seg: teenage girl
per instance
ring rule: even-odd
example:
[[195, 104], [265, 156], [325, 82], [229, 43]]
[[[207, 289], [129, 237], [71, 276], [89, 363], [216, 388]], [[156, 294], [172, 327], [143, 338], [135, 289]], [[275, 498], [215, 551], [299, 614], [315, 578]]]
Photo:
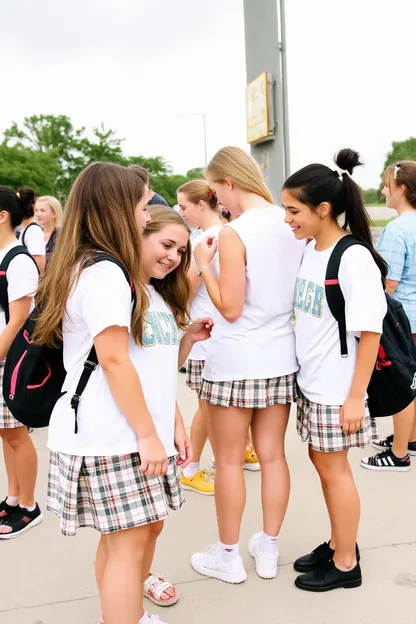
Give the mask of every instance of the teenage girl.
[[[177, 200], [183, 220], [192, 228], [198, 228], [200, 232], [191, 243], [194, 249], [203, 238], [217, 238], [222, 226], [217, 206], [217, 199], [205, 180], [195, 180], [181, 186], [177, 193]], [[183, 488], [205, 495], [214, 495], [214, 480], [211, 474], [200, 467], [201, 454], [208, 438], [206, 416], [206, 404], [202, 399], [198, 399], [199, 406], [192, 422], [191, 433], [191, 440], [193, 453], [192, 462], [181, 474]], [[193, 259], [188, 275], [190, 281], [192, 302], [191, 319], [213, 315], [213, 305]], [[201, 386], [207, 343], [199, 343], [194, 346], [187, 363], [187, 386], [198, 393]]]
[[[185, 464], [189, 459], [189, 446], [180, 414], [175, 408], [176, 387], [173, 381], [180, 358], [187, 357], [194, 340], [209, 330], [191, 326], [179, 344], [179, 328], [185, 328], [186, 318], [184, 300], [170, 298], [168, 306], [151, 287], [144, 285], [152, 276], [142, 264], [141, 232], [149, 219], [146, 211], [148, 190], [142, 178], [133, 170], [109, 163], [95, 163], [86, 168], [75, 181], [68, 199], [66, 217], [56, 248], [37, 295], [37, 306], [41, 311], [34, 337], [41, 344], [50, 344], [62, 338], [67, 376], [63, 388], [66, 392], [55, 406], [50, 423], [48, 444], [51, 450], [48, 490], [48, 509], [59, 515], [62, 533], [73, 536], [78, 526], [90, 526], [101, 532], [96, 561], [96, 576], [101, 598], [103, 617], [106, 624], [156, 624], [160, 619], [144, 612], [142, 588], [152, 561], [155, 543], [170, 508], [178, 509], [183, 503], [176, 453]], [[78, 412], [78, 433], [74, 434], [74, 414], [70, 403], [92, 344], [96, 347], [99, 365], [94, 371], [82, 396]], [[90, 255], [98, 251], [106, 252], [121, 262], [130, 275], [136, 301], [132, 304], [131, 288], [120, 268], [109, 260], [90, 265]], [[161, 258], [156, 264], [163, 276], [169, 272]], [[160, 377], [165, 381], [164, 393], [160, 393]], [[189, 261], [189, 252], [186, 248], [183, 263]]]
[[43, 196], [36, 199], [35, 210], [35, 218], [37, 223], [42, 227], [44, 235], [44, 239], [46, 247], [46, 263], [47, 265], [54, 250], [61, 225], [62, 225], [63, 215], [62, 206], [57, 198], [50, 196]]
[[[4, 361], [11, 344], [30, 312], [34, 294], [37, 288], [39, 272], [33, 259], [25, 254], [19, 254], [11, 260], [5, 275], [0, 276], [0, 280], [7, 280], [7, 287], [9, 314], [7, 323], [4, 309], [0, 309], [0, 435], [2, 442], [8, 481], [8, 496], [0, 505], [0, 539], [13, 539], [41, 522], [43, 518], [42, 514], [35, 500], [35, 488], [37, 473], [37, 455], [27, 428], [14, 418], [5, 404], [2, 393], [2, 383], [4, 371]], [[29, 209], [27, 198], [6, 187], [0, 187], [0, 264], [11, 249], [21, 244], [16, 240], [15, 229], [22, 223], [22, 217]]]
[[34, 208], [36, 199], [34, 190], [29, 187], [23, 187], [18, 191], [24, 207], [24, 211], [22, 223], [22, 229], [19, 240], [28, 250], [34, 259], [39, 269], [40, 274], [44, 272], [46, 263], [45, 261], [46, 247], [42, 228], [35, 222], [34, 215]]
[[[385, 227], [378, 242], [378, 250], [388, 265], [386, 288], [387, 292], [401, 303], [409, 319], [414, 340], [416, 341], [416, 161], [404, 161], [388, 167], [383, 176], [383, 191], [388, 207], [395, 209], [399, 216]], [[375, 456], [362, 459], [361, 464], [364, 468], [378, 471], [389, 470], [402, 472], [410, 470], [410, 456], [416, 456], [416, 401], [402, 412], [393, 416], [394, 435], [390, 435], [386, 438], [373, 440], [373, 445], [383, 451]]]
[[284, 451], [284, 442], [290, 404], [294, 399], [295, 373], [297, 369], [294, 334], [290, 320], [293, 308], [293, 294], [304, 245], [294, 239], [284, 220], [284, 211], [275, 204], [259, 167], [252, 157], [239, 148], [229, 147], [220, 150], [209, 163], [206, 174], [208, 183], [220, 202], [237, 218], [224, 226], [219, 235], [219, 272], [211, 263], [217, 248], [215, 241], [203, 239], [194, 251], [195, 260], [215, 309], [213, 314], [214, 328], [207, 350], [200, 397], [207, 402], [210, 437], [216, 460], [215, 497], [220, 541], [207, 552], [193, 554], [192, 561], [193, 568], [201, 574], [233, 583], [243, 582], [248, 577], [239, 553], [240, 526], [245, 503], [245, 485], [243, 471], [248, 433], [251, 424], [254, 444], [262, 470], [263, 531], [252, 538], [249, 549], [256, 562], [257, 573], [264, 578], [272, 578], [277, 575], [278, 555], [277, 539], [286, 510], [289, 496], [289, 473]]
[[[331, 538], [309, 554], [298, 559], [294, 565], [296, 571], [305, 572], [294, 581], [299, 589], [311, 591], [326, 591], [341, 587], [357, 587], [362, 584], [358, 549], [356, 543], [360, 512], [360, 502], [348, 459], [348, 452], [351, 447], [363, 447], [369, 444], [372, 433], [366, 398], [366, 390], [376, 361], [383, 321], [387, 308], [382, 279], [386, 274], [386, 264], [373, 249], [368, 216], [364, 208], [359, 188], [350, 176], [356, 166], [361, 164], [357, 152], [345, 148], [336, 157], [336, 170], [320, 164], [311, 164], [294, 174], [285, 182], [282, 193], [282, 202], [286, 210], [286, 220], [298, 240], [313, 239], [306, 247], [296, 286], [294, 305], [296, 317], [296, 350], [299, 363], [297, 429], [303, 441], [308, 441], [310, 458], [319, 475], [331, 525]], [[339, 272], [339, 283], [345, 299], [348, 357], [341, 357], [338, 324], [330, 311], [325, 298], [325, 278], [328, 262], [335, 245], [346, 233], [347, 228], [367, 245], [368, 249], [360, 245], [350, 246], [342, 256]], [[345, 214], [344, 227], [339, 226], [339, 218]]]

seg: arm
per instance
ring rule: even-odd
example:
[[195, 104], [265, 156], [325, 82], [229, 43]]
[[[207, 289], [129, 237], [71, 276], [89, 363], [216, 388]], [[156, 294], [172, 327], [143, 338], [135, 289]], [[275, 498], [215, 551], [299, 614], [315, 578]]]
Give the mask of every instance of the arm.
[[191, 462], [192, 458], [192, 447], [184, 426], [182, 415], [179, 408], [178, 404], [176, 401], [175, 414], [175, 445], [178, 451], [179, 456], [177, 460], [177, 464], [183, 469]]
[[[205, 270], [202, 274], [203, 281], [213, 304], [227, 321], [234, 322], [238, 320], [242, 313], [245, 301], [246, 285], [245, 246], [235, 231], [229, 227], [224, 227], [219, 234], [220, 279], [218, 281], [212, 270]], [[194, 253], [197, 264], [201, 269], [209, 265], [216, 249], [214, 240], [209, 247], [208, 240], [204, 240], [197, 247]]]
[[18, 332], [25, 322], [30, 313], [30, 309], [32, 301], [32, 297], [24, 297], [9, 303], [9, 311], [10, 319], [0, 337], [0, 361], [4, 360], [11, 345]]
[[45, 272], [46, 263], [46, 259], [45, 255], [33, 255], [33, 257], [38, 267], [40, 274], [43, 274], [44, 270]]
[[192, 323], [184, 334], [181, 340], [178, 357], [178, 369], [182, 367], [188, 357], [193, 345], [197, 342], [206, 340], [210, 337], [213, 326], [213, 321], [209, 318], [201, 318]]
[[388, 279], [386, 279], [386, 292], [390, 295], [392, 296], [396, 290], [399, 283], [399, 281]]
[[191, 299], [192, 301], [195, 297], [196, 293], [202, 282], [202, 278], [196, 274], [198, 269], [197, 266], [194, 261], [192, 262], [187, 274], [191, 287]]

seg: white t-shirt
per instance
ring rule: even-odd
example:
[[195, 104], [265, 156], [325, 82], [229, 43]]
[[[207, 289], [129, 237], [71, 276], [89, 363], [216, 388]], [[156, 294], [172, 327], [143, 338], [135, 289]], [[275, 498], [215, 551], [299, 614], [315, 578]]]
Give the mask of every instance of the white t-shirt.
[[[214, 307], [212, 302], [208, 294], [205, 284], [202, 282], [197, 290], [191, 306], [191, 319], [194, 320], [208, 316], [211, 317], [213, 313]], [[217, 238], [219, 233], [223, 226], [221, 225], [209, 227], [206, 231], [200, 233], [192, 242], [193, 249], [203, 240], [207, 238]], [[195, 343], [189, 355], [189, 360], [204, 360], [208, 341], [204, 341]], [[211, 264], [215, 263], [217, 254], [216, 255]]]
[[289, 226], [284, 222], [285, 212], [277, 206], [250, 209], [234, 221], [224, 226], [234, 229], [246, 247], [246, 296], [242, 314], [236, 322], [230, 324], [215, 308], [213, 314], [214, 326], [207, 350], [203, 377], [211, 381], [225, 381], [273, 378], [296, 372], [298, 368], [295, 351], [295, 341], [291, 318], [293, 310], [293, 294], [305, 244], [296, 240]]
[[[80, 456], [108, 456], [132, 453], [138, 450], [137, 436], [118, 407], [107, 383], [103, 370], [100, 366], [93, 372], [82, 395], [78, 412], [78, 434], [74, 433], [74, 410], [69, 405], [83, 370], [83, 365], [93, 344], [93, 339], [108, 327], [114, 326], [127, 327], [130, 332], [132, 307], [130, 288], [121, 269], [113, 263], [104, 261], [88, 268], [83, 271], [68, 300], [63, 326], [64, 360], [67, 375], [63, 388], [66, 393], [56, 404], [50, 421], [48, 445], [51, 450]], [[146, 402], [155, 424], [157, 432], [165, 446], [168, 457], [176, 454], [173, 436], [174, 428], [179, 338], [179, 333], [171, 312], [153, 288], [149, 286], [150, 304], [144, 339], [146, 344], [142, 349], [129, 336], [129, 353], [141, 381]]]
[[[39, 276], [37, 268], [33, 260], [25, 254], [20, 254], [11, 261], [7, 270], [8, 292], [8, 298], [9, 304], [24, 297], [34, 295], [37, 289]], [[0, 264], [8, 252], [15, 247], [20, 246], [20, 242], [17, 241], [10, 244], [6, 247], [0, 250]], [[0, 335], [6, 327], [6, 318], [3, 310], [0, 306]]]
[[342, 256], [339, 271], [339, 283], [346, 302], [346, 318], [348, 357], [341, 357], [338, 324], [329, 309], [325, 295], [325, 279], [328, 262], [334, 246], [324, 251], [316, 251], [314, 240], [307, 245], [297, 281], [294, 300], [296, 319], [295, 333], [296, 337], [296, 350], [300, 368], [297, 378], [298, 384], [304, 395], [313, 402], [325, 405], [342, 405], [348, 396], [355, 371], [357, 344], [356, 338], [364, 331], [382, 334], [382, 325], [387, 309], [385, 294], [383, 290], [380, 272], [369, 251], [362, 246], [356, 245], [347, 249]]
[[20, 239], [21, 243], [25, 245], [31, 255], [34, 256], [38, 255], [41, 256], [45, 256], [46, 253], [45, 248], [46, 247], [42, 228], [36, 224], [29, 224], [21, 233]]

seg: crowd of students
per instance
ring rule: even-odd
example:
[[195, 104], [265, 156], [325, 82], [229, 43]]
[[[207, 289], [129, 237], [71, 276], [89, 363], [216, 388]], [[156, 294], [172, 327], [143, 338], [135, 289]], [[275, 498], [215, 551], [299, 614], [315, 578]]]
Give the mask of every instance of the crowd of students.
[[[163, 624], [158, 617], [144, 611], [143, 596], [161, 607], [174, 605], [179, 598], [173, 584], [151, 571], [156, 544], [169, 511], [183, 507], [183, 489], [215, 496], [219, 542], [190, 558], [197, 573], [231, 583], [243, 583], [248, 577], [240, 554], [239, 535], [245, 500], [244, 469], [260, 469], [262, 525], [247, 545], [260, 578], [275, 578], [279, 561], [278, 539], [289, 501], [290, 477], [284, 450], [291, 403], [297, 404], [297, 429], [320, 479], [331, 525], [330, 539], [295, 561], [296, 586], [306, 592], [358, 587], [362, 582], [357, 536], [361, 506], [348, 458], [349, 449], [374, 443], [381, 453], [361, 460], [364, 469], [409, 471], [411, 454], [416, 455], [416, 417], [414, 401], [394, 417], [394, 435], [379, 440], [367, 401], [367, 389], [377, 358], [387, 307], [385, 289], [403, 304], [416, 340], [416, 162], [406, 161], [386, 169], [383, 194], [400, 216], [387, 226], [375, 251], [360, 192], [351, 175], [361, 161], [354, 150], [340, 150], [335, 169], [321, 164], [308, 165], [285, 180], [280, 206], [276, 205], [256, 161], [240, 148], [221, 148], [208, 165], [205, 180], [192, 181], [178, 189], [179, 212], [155, 203], [144, 168], [95, 162], [76, 178], [66, 204], [64, 221], [59, 201], [48, 196], [36, 199], [32, 190], [0, 187], [0, 289], [6, 285], [7, 300], [0, 299], [0, 382], [9, 348], [35, 303], [37, 315], [33, 340], [39, 345], [63, 344], [66, 379], [50, 421], [48, 439], [50, 454], [47, 509], [58, 516], [63, 535], [74, 536], [79, 527], [94, 527], [101, 535], [96, 557], [96, 576], [102, 607], [101, 621], [107, 624]], [[8, 479], [8, 496], [0, 506], [0, 539], [13, 539], [42, 521], [43, 516], [34, 496], [37, 466], [36, 452], [27, 429], [12, 416], [1, 394], [0, 430]], [[348, 230], [362, 243], [348, 246], [340, 259], [337, 281], [345, 301], [345, 358], [339, 326], [326, 298], [328, 263]], [[176, 399], [178, 369], [187, 361], [187, 384], [199, 396], [189, 441]], [[78, 404], [75, 428], [72, 402], [93, 344], [98, 361]], [[199, 462], [208, 438], [214, 454], [215, 475]], [[191, 242], [191, 227], [199, 232]], [[15, 255], [3, 266], [11, 249]]]

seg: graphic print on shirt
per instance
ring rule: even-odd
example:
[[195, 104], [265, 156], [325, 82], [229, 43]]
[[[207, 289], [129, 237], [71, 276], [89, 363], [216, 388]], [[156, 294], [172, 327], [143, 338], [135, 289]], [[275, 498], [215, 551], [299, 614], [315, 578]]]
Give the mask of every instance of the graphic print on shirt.
[[316, 318], [322, 318], [323, 310], [323, 302], [325, 298], [325, 287], [300, 277], [298, 277], [296, 281], [294, 300], [294, 308], [311, 315]]
[[144, 332], [143, 343], [145, 347], [149, 347], [159, 345], [170, 345], [179, 346], [179, 332], [174, 317], [172, 313], [164, 312], [148, 311], [146, 315], [146, 320]]

